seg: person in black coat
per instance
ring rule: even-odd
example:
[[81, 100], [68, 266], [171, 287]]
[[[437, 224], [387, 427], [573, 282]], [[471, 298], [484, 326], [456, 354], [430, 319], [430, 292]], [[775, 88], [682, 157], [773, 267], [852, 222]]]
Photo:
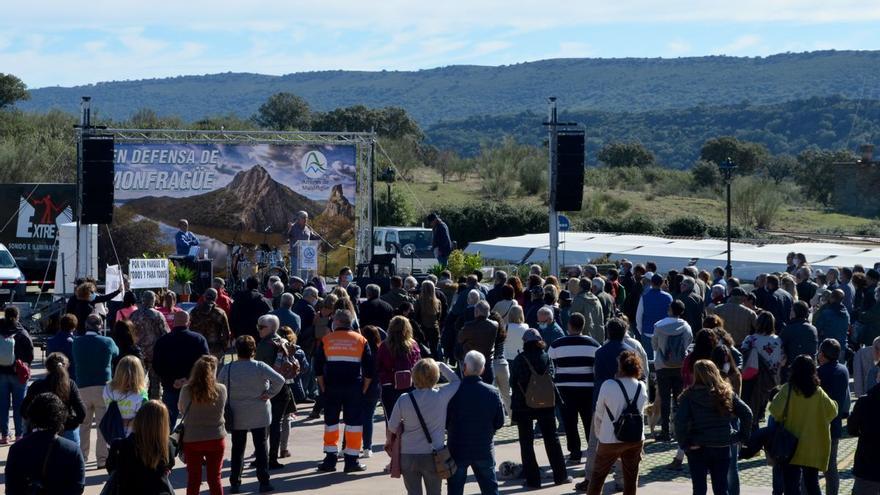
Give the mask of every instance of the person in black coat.
[[380, 294], [380, 289], [378, 285], [371, 284], [366, 287], [366, 291], [367, 301], [360, 303], [359, 314], [359, 325], [363, 326], [372, 325], [376, 326], [384, 330], [387, 330], [391, 319], [394, 315], [394, 308], [389, 304], [379, 298]]
[[554, 484], [559, 485], [570, 482], [571, 478], [567, 474], [563, 452], [556, 432], [555, 407], [533, 408], [528, 406], [525, 395], [531, 378], [531, 368], [538, 374], [552, 373], [551, 360], [545, 351], [546, 345], [536, 329], [528, 329], [523, 336], [523, 350], [512, 363], [510, 371], [510, 382], [513, 393], [511, 403], [512, 419], [517, 425], [525, 486], [532, 488], [541, 488], [541, 477], [534, 451], [534, 421], [536, 421], [543, 437], [545, 449], [553, 472]]
[[236, 294], [231, 309], [231, 314], [229, 319], [230, 329], [234, 338], [244, 335], [249, 335], [255, 339], [255, 341], [259, 341], [259, 333], [257, 327], [257, 320], [262, 316], [272, 311], [272, 307], [271, 302], [260, 294], [259, 290], [259, 280], [255, 277], [249, 277], [246, 281], [246, 290]]
[[847, 421], [847, 428], [849, 435], [858, 439], [852, 472], [855, 480], [852, 493], [873, 493], [877, 493], [877, 487], [880, 483], [880, 472], [877, 468], [877, 460], [880, 456], [880, 423], [876, 422], [880, 414], [880, 383], [869, 389], [866, 395], [861, 396], [857, 401]]
[[88, 316], [95, 312], [95, 306], [100, 303], [104, 303], [108, 302], [121, 293], [121, 288], [115, 291], [104, 295], [98, 295], [95, 284], [89, 281], [85, 281], [77, 286], [74, 292], [75, 296], [67, 301], [67, 313], [73, 313], [77, 318], [77, 332], [80, 336], [85, 333], [85, 322]]
[[41, 484], [45, 493], [56, 495], [78, 495], [83, 493], [85, 482], [84, 461], [79, 447], [76, 443], [57, 435], [63, 428], [67, 416], [66, 407], [54, 393], [43, 393], [34, 397], [30, 405], [30, 419], [33, 432], [12, 445], [9, 451], [5, 468], [5, 490], [8, 495], [29, 495], [34, 492], [34, 483]]
[[[63, 426], [62, 436], [67, 439], [79, 444], [79, 427], [86, 415], [85, 405], [81, 398], [75, 381], [70, 378], [68, 373], [69, 365], [69, 360], [64, 354], [57, 352], [49, 355], [44, 363], [48, 374], [44, 378], [35, 381], [29, 386], [21, 407], [22, 416], [30, 422], [29, 409], [35, 398], [42, 393], [52, 393], [59, 397], [67, 407], [67, 416]], [[32, 423], [30, 427], [32, 432], [34, 427]]]
[[168, 334], [164, 335], [157, 340], [154, 348], [153, 369], [162, 381], [162, 399], [168, 409], [172, 424], [175, 424], [178, 416], [178, 403], [181, 389], [190, 375], [193, 366], [202, 356], [210, 354], [207, 342], [204, 336], [188, 329], [189, 319], [189, 313], [181, 311], [174, 314], [174, 327]]

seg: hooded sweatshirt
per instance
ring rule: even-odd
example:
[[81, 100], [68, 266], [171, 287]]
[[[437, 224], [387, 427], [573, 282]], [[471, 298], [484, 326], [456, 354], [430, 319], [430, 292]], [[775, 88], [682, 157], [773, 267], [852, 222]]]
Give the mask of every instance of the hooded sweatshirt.
[[675, 317], [667, 317], [655, 323], [654, 331], [651, 341], [655, 354], [654, 359], [655, 369], [681, 368], [688, 348], [693, 341], [693, 333], [691, 327], [685, 320]]

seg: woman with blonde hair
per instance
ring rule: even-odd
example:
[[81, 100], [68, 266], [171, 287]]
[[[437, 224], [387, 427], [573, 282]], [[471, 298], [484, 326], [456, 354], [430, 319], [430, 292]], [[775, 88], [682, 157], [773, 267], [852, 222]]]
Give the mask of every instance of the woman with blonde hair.
[[169, 439], [170, 431], [168, 410], [162, 402], [155, 400], [147, 402], [139, 409], [132, 422], [132, 432], [127, 438], [115, 440], [111, 447], [106, 467], [112, 478], [111, 482], [117, 484], [124, 493], [135, 495], [174, 495], [175, 492], [167, 477], [174, 465], [174, 453]]
[[198, 359], [192, 369], [188, 382], [181, 390], [178, 408], [184, 414], [185, 433], [183, 441], [183, 447], [187, 463], [187, 495], [198, 495], [201, 484], [202, 464], [206, 465], [207, 481], [211, 495], [222, 495], [221, 478], [221, 471], [225, 446], [224, 409], [227, 398], [227, 391], [225, 385], [217, 383], [216, 378], [218, 361], [214, 356], [206, 355]]
[[132, 354], [121, 359], [117, 366], [112, 380], [104, 386], [103, 397], [105, 405], [109, 406], [112, 402], [116, 402], [124, 423], [126, 434], [131, 433], [131, 423], [142, 406], [148, 399], [147, 385], [145, 372], [140, 360]]
[[[675, 433], [680, 446], [687, 454], [694, 495], [703, 495], [707, 493], [706, 474], [710, 476], [714, 494], [728, 494], [730, 462], [734, 462], [731, 458], [731, 444], [747, 441], [751, 433], [752, 413], [748, 407], [734, 392], [730, 384], [721, 374], [713, 361], [706, 359], [699, 359], [693, 365], [694, 383], [683, 392], [679, 398], [675, 419]], [[731, 422], [735, 417], [740, 423], [738, 430], [734, 429]]]
[[398, 398], [403, 394], [412, 389], [412, 368], [422, 358], [419, 346], [413, 336], [413, 331], [408, 319], [402, 316], [396, 316], [390, 320], [387, 337], [379, 346], [377, 352], [377, 371], [379, 382], [381, 386], [381, 401], [387, 418]]
[[436, 289], [434, 283], [429, 280], [425, 280], [421, 286], [419, 296], [414, 305], [415, 315], [415, 319], [421, 327], [428, 349], [431, 353], [431, 357], [439, 358], [439, 349], [440, 333], [442, 318], [442, 304], [436, 293]]

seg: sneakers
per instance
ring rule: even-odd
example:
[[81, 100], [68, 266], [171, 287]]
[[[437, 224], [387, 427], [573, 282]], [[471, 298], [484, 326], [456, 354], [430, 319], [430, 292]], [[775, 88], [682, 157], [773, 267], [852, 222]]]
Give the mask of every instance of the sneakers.
[[368, 459], [372, 457], [372, 450], [370, 449], [365, 449], [361, 454], [361, 458]]
[[353, 463], [346, 463], [344, 470], [345, 473], [362, 472], [367, 470], [366, 466], [357, 462]]

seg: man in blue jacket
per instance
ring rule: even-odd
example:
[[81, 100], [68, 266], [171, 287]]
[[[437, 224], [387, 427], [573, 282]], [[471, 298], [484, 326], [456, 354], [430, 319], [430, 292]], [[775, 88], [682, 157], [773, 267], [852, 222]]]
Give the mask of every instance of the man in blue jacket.
[[838, 414], [832, 421], [830, 426], [831, 440], [831, 453], [828, 468], [825, 472], [826, 494], [837, 494], [839, 490], [839, 475], [837, 467], [838, 445], [843, 432], [842, 419], [849, 417], [850, 405], [849, 374], [846, 366], [838, 362], [842, 349], [836, 339], [828, 338], [821, 343], [818, 355], [818, 374], [820, 381], [820, 385], [829, 397], [837, 403], [838, 409]]
[[635, 324], [636, 324], [640, 340], [646, 351], [649, 360], [654, 360], [654, 355], [651, 341], [654, 331], [654, 325], [659, 321], [667, 317], [670, 306], [673, 300], [672, 296], [667, 292], [662, 289], [664, 278], [658, 274], [653, 274], [650, 279], [651, 286], [643, 292], [637, 311]]
[[502, 403], [497, 389], [480, 380], [486, 363], [484, 355], [477, 351], [470, 351], [463, 358], [463, 373], [464, 377], [458, 390], [448, 405], [447, 414], [448, 446], [458, 468], [448, 482], [448, 494], [453, 495], [463, 494], [466, 481], [468, 468], [472, 468], [482, 494], [499, 494], [495, 471], [494, 444], [493, 439], [495, 432], [504, 425], [504, 413]]
[[[818, 333], [819, 340], [830, 339], [836, 340], [842, 349], [846, 349], [850, 322], [850, 316], [843, 303], [844, 297], [844, 292], [840, 289], [836, 289], [831, 292], [828, 303], [824, 306], [815, 314], [813, 322]], [[839, 359], [841, 363], [845, 363], [845, 354], [842, 354]]]
[[431, 213], [427, 218], [427, 223], [432, 226], [432, 248], [439, 264], [446, 267], [449, 256], [452, 250], [452, 242], [448, 227], [440, 218], [436, 213]]

